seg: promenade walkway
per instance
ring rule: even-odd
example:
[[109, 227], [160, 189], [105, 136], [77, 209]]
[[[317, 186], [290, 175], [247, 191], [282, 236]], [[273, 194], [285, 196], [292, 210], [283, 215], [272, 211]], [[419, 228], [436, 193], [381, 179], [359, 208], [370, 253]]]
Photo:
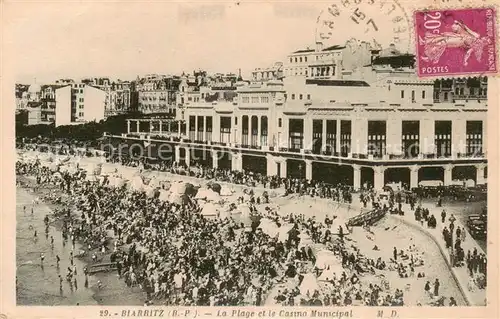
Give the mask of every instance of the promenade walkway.
[[[475, 288], [470, 289], [470, 282], [471, 278], [465, 265], [461, 267], [451, 267], [450, 250], [446, 246], [442, 233], [444, 226], [449, 226], [448, 218], [454, 212], [444, 207], [447, 211], [447, 216], [445, 224], [441, 223], [441, 219], [440, 215], [443, 207], [438, 208], [434, 205], [426, 203], [421, 206], [428, 209], [430, 213], [436, 217], [437, 225], [435, 229], [428, 228], [426, 224], [422, 225], [415, 219], [413, 213], [410, 209], [409, 205], [402, 205], [405, 212], [405, 216], [395, 215], [388, 215], [392, 218], [395, 218], [414, 228], [424, 232], [433, 239], [438, 246], [450, 269], [468, 304], [472, 306], [486, 306], [486, 289], [479, 289], [476, 285], [471, 285]], [[460, 244], [466, 254], [468, 250], [473, 251], [475, 247], [479, 254], [484, 252], [478, 244], [472, 237], [465, 226], [458, 219], [454, 222], [455, 228], [460, 227], [462, 231], [466, 231], [466, 239]]]

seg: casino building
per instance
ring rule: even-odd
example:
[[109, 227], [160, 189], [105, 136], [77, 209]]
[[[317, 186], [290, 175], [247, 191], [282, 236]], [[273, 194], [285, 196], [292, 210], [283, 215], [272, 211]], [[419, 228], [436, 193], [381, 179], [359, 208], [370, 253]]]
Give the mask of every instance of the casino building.
[[248, 82], [239, 81], [235, 85], [236, 96], [232, 99], [198, 100], [181, 104], [176, 121], [164, 119], [128, 119], [127, 133], [120, 136], [108, 136], [113, 143], [129, 144], [142, 143], [147, 146], [149, 157], [156, 157], [159, 151], [166, 152], [175, 161], [189, 164], [195, 162], [238, 170], [247, 170], [273, 175], [321, 180], [331, 183], [344, 182], [357, 188], [367, 183], [378, 189], [389, 183], [402, 183], [415, 188], [421, 181], [432, 181], [449, 185], [472, 179], [477, 184], [486, 184], [487, 169], [487, 78], [473, 78], [431, 80], [416, 78], [414, 56], [400, 53], [393, 47], [384, 50], [372, 47], [366, 43], [348, 43], [344, 46], [333, 46], [324, 48], [320, 42], [312, 49], [299, 50], [289, 55], [281, 67], [283, 72], [269, 72]]

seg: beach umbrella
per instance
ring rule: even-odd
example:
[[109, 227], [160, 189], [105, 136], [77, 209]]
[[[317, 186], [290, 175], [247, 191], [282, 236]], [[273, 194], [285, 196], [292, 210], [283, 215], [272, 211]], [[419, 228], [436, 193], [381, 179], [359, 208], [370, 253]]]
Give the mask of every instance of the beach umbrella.
[[210, 189], [212, 190], [220, 195], [221, 193], [221, 188], [222, 188], [220, 184], [216, 183], [212, 183], [211, 185], [210, 183]]

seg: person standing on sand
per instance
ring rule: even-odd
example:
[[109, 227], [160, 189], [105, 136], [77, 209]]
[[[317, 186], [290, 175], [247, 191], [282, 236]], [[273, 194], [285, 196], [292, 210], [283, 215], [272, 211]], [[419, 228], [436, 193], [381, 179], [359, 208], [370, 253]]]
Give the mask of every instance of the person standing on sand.
[[439, 294], [439, 290], [440, 284], [438, 279], [436, 278], [434, 285], [434, 296], [438, 296]]

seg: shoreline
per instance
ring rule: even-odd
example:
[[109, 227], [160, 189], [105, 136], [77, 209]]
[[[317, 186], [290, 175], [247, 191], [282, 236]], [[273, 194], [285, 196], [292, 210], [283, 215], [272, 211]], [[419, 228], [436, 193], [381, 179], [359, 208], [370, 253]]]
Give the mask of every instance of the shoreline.
[[[139, 292], [137, 287], [128, 287], [122, 278], [118, 278], [116, 271], [97, 273], [88, 276], [89, 280], [89, 284], [88, 288], [84, 288], [82, 284], [81, 289], [87, 289], [90, 293], [95, 305], [128, 305], [143, 306], [146, 299], [145, 293], [141, 290]], [[53, 234], [55, 241], [61, 241], [62, 233], [61, 229], [62, 225], [61, 218], [54, 215], [54, 210], [65, 204], [56, 204], [49, 201], [40, 200], [39, 205], [45, 205], [50, 212], [51, 221], [48, 223], [56, 230]], [[16, 186], [16, 192], [20, 190], [30, 197], [36, 198], [42, 196], [47, 193], [47, 188], [43, 188], [35, 192], [31, 191], [29, 187]], [[87, 268], [92, 264], [91, 256], [92, 251], [83, 257], [74, 257]], [[75, 240], [75, 253], [84, 248], [83, 243], [79, 240]], [[16, 175], [16, 179], [34, 182], [25, 176]], [[96, 285], [99, 279], [103, 284], [103, 289], [99, 290]], [[109, 257], [112, 254], [108, 251], [105, 255], [98, 254], [103, 256], [103, 260]], [[78, 276], [83, 278], [83, 268], [78, 270]], [[45, 216], [37, 216], [35, 213], [36, 218], [41, 220]], [[76, 211], [71, 210], [74, 216]], [[123, 295], [127, 295], [127, 298], [123, 298]], [[82, 307], [85, 304], [79, 303]], [[119, 294], [120, 298], [115, 298]], [[74, 306], [77, 304], [69, 304]]]

